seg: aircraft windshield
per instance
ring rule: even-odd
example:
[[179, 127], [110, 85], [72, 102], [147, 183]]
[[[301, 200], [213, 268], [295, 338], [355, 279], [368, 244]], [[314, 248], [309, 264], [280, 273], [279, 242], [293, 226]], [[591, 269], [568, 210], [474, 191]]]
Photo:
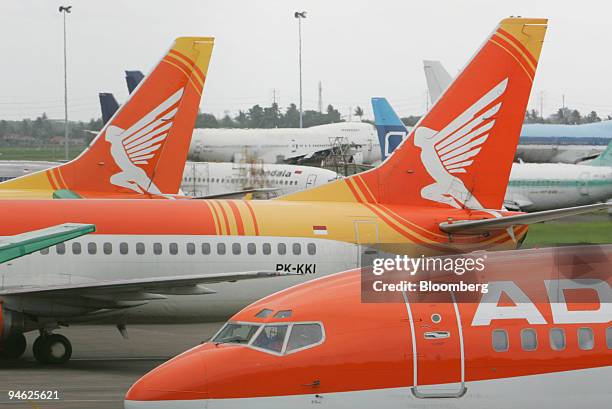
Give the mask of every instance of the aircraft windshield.
[[227, 323], [223, 328], [214, 338], [211, 342], [218, 343], [232, 343], [247, 344], [260, 326], [260, 325], [251, 324], [233, 323]]

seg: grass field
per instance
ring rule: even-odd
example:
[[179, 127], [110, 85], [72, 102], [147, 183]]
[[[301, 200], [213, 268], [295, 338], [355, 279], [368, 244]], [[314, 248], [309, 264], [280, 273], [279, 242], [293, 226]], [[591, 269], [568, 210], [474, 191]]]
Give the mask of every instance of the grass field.
[[[56, 161], [65, 160], [65, 152], [63, 146], [59, 146], [55, 147], [30, 148], [18, 147], [0, 147], [0, 160], [25, 160]], [[69, 155], [71, 159], [77, 156], [84, 148], [83, 146], [71, 146], [70, 149]]]
[[612, 217], [606, 215], [602, 215], [602, 220], [597, 221], [579, 222], [558, 222], [540, 223], [530, 226], [525, 242], [522, 247], [547, 246], [562, 244], [597, 244], [612, 243]]

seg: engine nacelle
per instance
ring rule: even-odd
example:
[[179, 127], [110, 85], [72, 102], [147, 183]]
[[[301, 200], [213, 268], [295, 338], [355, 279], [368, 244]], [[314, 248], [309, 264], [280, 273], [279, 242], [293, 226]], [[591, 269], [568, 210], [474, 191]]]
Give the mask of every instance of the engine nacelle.
[[31, 330], [33, 325], [24, 314], [14, 311], [6, 309], [3, 303], [0, 302], [0, 341], [7, 338], [10, 334], [17, 333], [22, 333]]

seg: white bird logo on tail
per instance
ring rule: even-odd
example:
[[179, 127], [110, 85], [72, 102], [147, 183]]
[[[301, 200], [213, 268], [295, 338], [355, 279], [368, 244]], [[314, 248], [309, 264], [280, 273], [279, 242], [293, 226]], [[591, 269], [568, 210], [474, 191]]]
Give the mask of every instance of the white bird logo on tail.
[[483, 207], [475, 196], [467, 189], [462, 180], [453, 174], [467, 173], [466, 169], [471, 165], [481, 149], [495, 123], [495, 117], [503, 102], [498, 102], [481, 114], [478, 114], [502, 95], [506, 89], [509, 78], [506, 78], [488, 92], [469, 108], [439, 131], [420, 126], [415, 130], [414, 141], [415, 145], [421, 148], [421, 161], [429, 174], [436, 182], [421, 189], [421, 198], [446, 204], [456, 208], [465, 207], [475, 209], [482, 209]]
[[178, 106], [168, 111], [168, 109], [180, 101], [185, 88], [181, 88], [158, 106], [126, 130], [113, 125], [109, 126], [106, 131], [105, 138], [111, 145], [110, 152], [115, 162], [121, 171], [111, 176], [109, 180], [112, 184], [130, 189], [142, 194], [146, 192], [158, 195], [164, 195], [147, 174], [139, 165], [145, 165], [162, 152], [159, 150], [164, 140], [167, 136], [173, 124], [174, 117], [178, 110]]

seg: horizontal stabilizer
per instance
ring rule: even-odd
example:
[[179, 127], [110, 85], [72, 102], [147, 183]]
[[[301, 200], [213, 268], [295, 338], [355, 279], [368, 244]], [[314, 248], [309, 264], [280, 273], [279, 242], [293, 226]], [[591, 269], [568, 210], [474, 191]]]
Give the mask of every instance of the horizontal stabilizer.
[[31, 231], [24, 233], [4, 238], [0, 242], [0, 264], [49, 247], [93, 232], [95, 231], [95, 225], [91, 224], [85, 224], [67, 223], [38, 230]]
[[257, 188], [255, 189], [246, 189], [238, 191], [229, 192], [217, 194], [199, 196], [193, 198], [195, 199], [232, 199], [244, 197], [245, 195], [255, 193], [272, 193], [280, 190], [276, 188]]
[[468, 220], [440, 223], [439, 228], [446, 233], [467, 234], [475, 234], [495, 230], [505, 229], [517, 225], [524, 225], [553, 220], [576, 215], [593, 212], [599, 210], [612, 209], [612, 203], [602, 203], [589, 205], [543, 211], [497, 218], [484, 219], [480, 220]]

